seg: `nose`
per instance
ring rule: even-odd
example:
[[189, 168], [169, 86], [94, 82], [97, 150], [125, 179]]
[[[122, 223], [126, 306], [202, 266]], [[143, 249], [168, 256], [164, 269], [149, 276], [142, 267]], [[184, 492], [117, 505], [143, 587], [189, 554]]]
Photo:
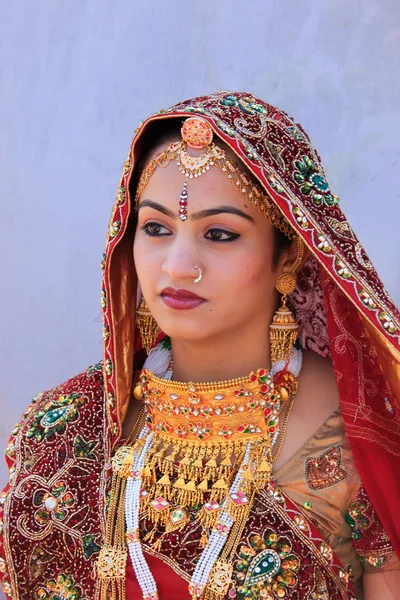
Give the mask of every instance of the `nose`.
[[162, 271], [168, 275], [171, 281], [179, 281], [187, 279], [194, 281], [198, 274], [198, 270], [193, 266], [199, 262], [198, 252], [192, 243], [185, 236], [180, 239], [176, 238], [173, 243], [169, 246], [168, 250], [162, 265]]

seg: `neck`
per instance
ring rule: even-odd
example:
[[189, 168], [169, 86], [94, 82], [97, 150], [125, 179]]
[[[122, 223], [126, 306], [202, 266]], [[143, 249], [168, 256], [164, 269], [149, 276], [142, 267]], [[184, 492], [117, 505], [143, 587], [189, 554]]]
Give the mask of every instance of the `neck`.
[[206, 382], [227, 380], [245, 376], [251, 372], [261, 368], [269, 369], [271, 365], [269, 340], [266, 328], [255, 322], [254, 331], [248, 330], [246, 335], [238, 334], [234, 332], [230, 334], [224, 333], [213, 338], [194, 342], [180, 339], [172, 339], [173, 371], [174, 380], [184, 382]]

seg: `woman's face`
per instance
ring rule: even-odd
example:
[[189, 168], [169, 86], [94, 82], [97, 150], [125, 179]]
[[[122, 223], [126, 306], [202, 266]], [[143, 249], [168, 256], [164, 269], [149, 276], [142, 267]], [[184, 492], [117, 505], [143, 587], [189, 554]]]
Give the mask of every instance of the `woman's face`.
[[[162, 331], [173, 339], [192, 341], [203, 341], [231, 333], [234, 339], [249, 327], [268, 329], [276, 303], [275, 283], [282, 266], [273, 267], [273, 229], [268, 220], [233, 187], [230, 180], [214, 166], [199, 178], [187, 179], [178, 169], [174, 161], [165, 168], [157, 167], [139, 200], [138, 219], [134, 244], [134, 260], [143, 295], [152, 314]], [[179, 199], [187, 180], [187, 221], [179, 219]], [[199, 296], [203, 300], [192, 303], [174, 298], [176, 290], [184, 290]], [[199, 283], [194, 282], [200, 273], [194, 266], [200, 266], [203, 276]]]

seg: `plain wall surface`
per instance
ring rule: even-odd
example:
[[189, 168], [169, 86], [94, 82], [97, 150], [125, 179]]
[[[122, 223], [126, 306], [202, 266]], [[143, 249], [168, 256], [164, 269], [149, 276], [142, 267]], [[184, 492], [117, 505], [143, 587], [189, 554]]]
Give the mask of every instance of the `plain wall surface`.
[[[398, 0], [302, 0], [204, 1], [172, 0], [168, 2], [125, 0], [36, 0], [3, 0], [0, 9], [0, 74], [1, 330], [1, 405], [0, 444], [5, 447], [10, 430], [34, 395], [65, 380], [101, 359], [100, 262], [107, 225], [120, 173], [134, 130], [141, 119], [180, 100], [220, 89], [246, 90], [285, 110], [304, 126], [319, 151], [332, 188], [395, 301], [400, 304], [399, 218], [400, 120], [400, 10]], [[6, 468], [1, 464], [0, 483], [6, 480]]]

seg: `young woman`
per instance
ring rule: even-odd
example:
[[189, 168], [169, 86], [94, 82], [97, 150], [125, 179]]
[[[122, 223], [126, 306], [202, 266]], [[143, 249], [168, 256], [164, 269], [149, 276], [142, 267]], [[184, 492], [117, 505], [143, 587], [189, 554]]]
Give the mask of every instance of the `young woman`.
[[5, 594], [12, 598], [57, 599], [211, 599], [236, 598], [297, 599], [396, 598], [399, 570], [399, 415], [396, 397], [399, 392], [399, 315], [329, 188], [318, 157], [303, 129], [283, 112], [248, 94], [220, 92], [180, 103], [151, 117], [137, 130], [117, 192], [103, 257], [104, 360], [62, 385], [38, 396], [14, 430], [7, 451], [11, 479], [1, 497], [3, 543], [0, 564]]

